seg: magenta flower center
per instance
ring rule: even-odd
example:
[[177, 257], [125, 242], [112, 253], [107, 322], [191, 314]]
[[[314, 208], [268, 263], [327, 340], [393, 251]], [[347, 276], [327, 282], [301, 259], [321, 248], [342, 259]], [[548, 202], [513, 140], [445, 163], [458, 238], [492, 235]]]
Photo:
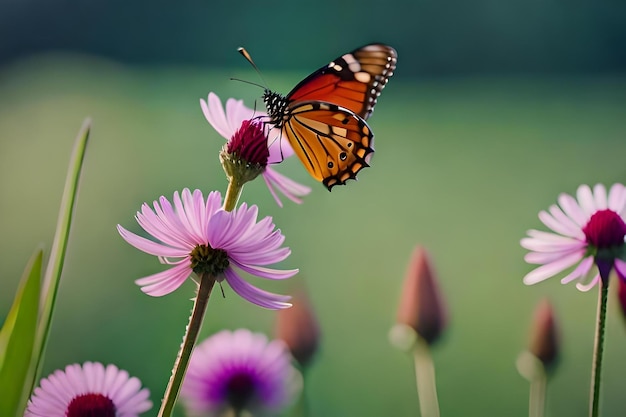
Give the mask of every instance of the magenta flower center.
[[99, 393], [90, 393], [77, 396], [70, 403], [65, 414], [66, 417], [116, 417], [116, 407], [111, 399]]
[[226, 396], [229, 403], [234, 409], [239, 410], [246, 408], [254, 397], [255, 393], [255, 384], [251, 375], [247, 373], [241, 372], [233, 375], [229, 380], [226, 386]]
[[221, 249], [213, 249], [210, 245], [199, 245], [194, 248], [190, 254], [192, 270], [198, 275], [206, 273], [214, 277], [217, 277], [223, 273], [229, 266], [229, 261], [227, 252]]
[[618, 214], [611, 210], [607, 209], [595, 212], [583, 229], [587, 242], [599, 250], [620, 247], [624, 246], [624, 238], [626, 235], [626, 225], [623, 220]]
[[240, 158], [251, 164], [256, 164], [263, 167], [267, 166], [267, 162], [269, 157], [269, 150], [266, 136], [264, 132], [262, 123], [255, 120], [244, 120], [239, 128], [228, 142], [227, 149], [229, 154], [235, 154]]

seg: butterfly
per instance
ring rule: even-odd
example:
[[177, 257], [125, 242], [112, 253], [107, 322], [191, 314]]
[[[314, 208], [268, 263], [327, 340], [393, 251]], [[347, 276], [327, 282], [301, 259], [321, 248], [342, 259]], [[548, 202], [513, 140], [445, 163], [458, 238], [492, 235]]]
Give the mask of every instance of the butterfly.
[[372, 113], [378, 97], [396, 68], [397, 54], [394, 48], [381, 44], [369, 44], [341, 56], [314, 72], [299, 83], [285, 96], [266, 88], [263, 95], [269, 118], [269, 124], [281, 130], [282, 137], [286, 138], [304, 166], [313, 178], [323, 183], [330, 191], [334, 185], [344, 185], [348, 179], [356, 179], [357, 172], [368, 166], [373, 152], [373, 133], [366, 121]]

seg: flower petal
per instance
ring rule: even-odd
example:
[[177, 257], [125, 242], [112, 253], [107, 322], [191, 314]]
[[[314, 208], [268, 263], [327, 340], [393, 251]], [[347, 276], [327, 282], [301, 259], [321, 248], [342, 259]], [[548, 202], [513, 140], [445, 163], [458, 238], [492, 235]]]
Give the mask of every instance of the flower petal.
[[232, 268], [228, 268], [224, 273], [227, 282], [234, 291], [243, 298], [255, 304], [268, 309], [281, 309], [291, 307], [291, 304], [287, 302], [291, 299], [291, 297], [272, 293], [262, 290], [250, 284], [240, 277]]
[[596, 211], [595, 202], [592, 191], [588, 185], [581, 185], [577, 190], [577, 196], [578, 202], [581, 208], [587, 217], [588, 218]]
[[120, 225], [117, 225], [117, 229], [124, 240], [136, 248], [144, 252], [155, 256], [164, 257], [184, 257], [188, 255], [189, 251], [185, 249], [175, 248], [152, 241], [137, 235], [127, 230]]
[[170, 293], [180, 287], [191, 274], [191, 267], [190, 263], [187, 259], [186, 262], [183, 262], [167, 270], [136, 280], [135, 283], [140, 286], [142, 291], [147, 294], [153, 296], [162, 296]]
[[267, 268], [251, 265], [241, 264], [232, 259], [232, 263], [242, 270], [251, 274], [262, 278], [275, 279], [284, 279], [289, 278], [295, 275], [299, 272], [299, 269], [285, 270], [279, 270]]
[[614, 211], [619, 214], [623, 217], [626, 217], [626, 187], [619, 183], [614, 183], [609, 192], [608, 203], [608, 208]]
[[593, 192], [596, 210], [605, 210], [608, 206], [607, 195], [606, 188], [601, 184], [595, 184]]
[[541, 266], [528, 273], [523, 279], [524, 284], [531, 285], [542, 281], [555, 275], [578, 262], [583, 258], [579, 253], [573, 253], [573, 254], [566, 256], [555, 261]]
[[582, 292], [586, 292], [590, 290], [596, 286], [600, 281], [600, 274], [597, 274], [590, 282], [586, 284], [580, 283], [580, 282], [576, 284], [576, 288]]
[[263, 178], [267, 186], [278, 205], [282, 208], [282, 203], [278, 197], [274, 189], [274, 185], [285, 197], [298, 204], [302, 204], [302, 200], [298, 197], [303, 197], [307, 195], [311, 192], [311, 188], [296, 182], [274, 170], [268, 166], [263, 174]]
[[575, 199], [571, 196], [567, 194], [563, 193], [559, 195], [558, 200], [559, 204], [567, 216], [571, 218], [579, 227], [583, 227], [588, 221], [591, 215], [586, 215], [583, 210]]
[[231, 128], [228, 122], [220, 100], [218, 96], [211, 92], [208, 95], [207, 102], [200, 98], [200, 103], [204, 116], [214, 129], [223, 137], [227, 140], [235, 133], [236, 129]]
[[578, 266], [569, 274], [560, 280], [562, 284], [566, 284], [574, 280], [585, 277], [587, 275], [594, 263], [594, 259], [592, 255], [584, 258]]

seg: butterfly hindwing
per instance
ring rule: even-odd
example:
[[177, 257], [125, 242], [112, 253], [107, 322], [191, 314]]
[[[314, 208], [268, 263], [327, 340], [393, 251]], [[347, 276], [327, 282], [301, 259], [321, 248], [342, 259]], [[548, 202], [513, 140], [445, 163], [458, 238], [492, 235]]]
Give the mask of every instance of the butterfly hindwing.
[[378, 97], [395, 70], [397, 59], [397, 53], [392, 47], [380, 44], [370, 44], [353, 51], [337, 58], [327, 65], [319, 69], [299, 83], [287, 96], [288, 101], [296, 101], [315, 100], [333, 103], [351, 110], [364, 119], [370, 118]]
[[354, 179], [361, 169], [368, 166], [368, 162], [373, 152], [373, 133], [365, 121], [348, 109], [343, 108], [334, 104], [316, 101], [309, 101], [300, 103], [291, 109], [291, 116], [284, 126], [283, 131], [303, 165], [316, 180], [321, 181], [329, 190], [335, 185], [342, 185], [349, 179]]

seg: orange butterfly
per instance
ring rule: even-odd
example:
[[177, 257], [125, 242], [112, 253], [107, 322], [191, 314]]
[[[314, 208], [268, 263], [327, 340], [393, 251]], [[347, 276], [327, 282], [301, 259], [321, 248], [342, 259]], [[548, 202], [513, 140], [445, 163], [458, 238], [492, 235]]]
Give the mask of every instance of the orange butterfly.
[[378, 97], [395, 70], [398, 55], [392, 47], [381, 44], [370, 44], [343, 55], [311, 74], [297, 85], [286, 97], [266, 88], [263, 97], [272, 125], [280, 129], [311, 176], [325, 185], [330, 191], [334, 185], [344, 185], [348, 179], [356, 179], [357, 172], [366, 167], [373, 153], [373, 134], [366, 121], [372, 113]]

